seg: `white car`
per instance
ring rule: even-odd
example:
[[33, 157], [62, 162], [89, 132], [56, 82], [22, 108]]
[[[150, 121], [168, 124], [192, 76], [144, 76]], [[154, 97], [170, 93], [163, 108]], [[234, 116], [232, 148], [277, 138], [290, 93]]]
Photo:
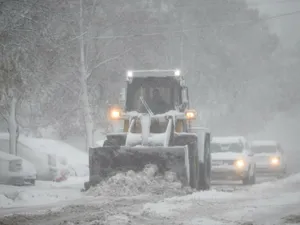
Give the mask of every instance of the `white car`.
[[[55, 155], [48, 154], [43, 152], [38, 152], [19, 141], [17, 144], [17, 152], [18, 156], [24, 159], [33, 164], [37, 171], [38, 171], [37, 175], [37, 179], [40, 180], [48, 180], [52, 181], [56, 175], [57, 171], [57, 160]], [[9, 150], [9, 140], [7, 135], [7, 137], [3, 135], [1, 136], [0, 137], [0, 144], [1, 148], [0, 151], [1, 151], [8, 154]]]
[[254, 154], [257, 166], [257, 171], [259, 174], [281, 176], [287, 173], [287, 161], [283, 150], [278, 142], [271, 140], [256, 140], [251, 143], [251, 149]]
[[239, 136], [232, 136], [228, 137], [213, 137], [211, 143], [212, 169], [212, 179], [217, 179], [242, 180], [244, 185], [255, 184], [256, 180], [256, 164], [248, 143], [245, 137]]
[[30, 183], [33, 185], [35, 184], [37, 173], [35, 167], [29, 162], [28, 161], [17, 156], [11, 155], [0, 151], [0, 182], [1, 184], [14, 185], [25, 185], [26, 183]]

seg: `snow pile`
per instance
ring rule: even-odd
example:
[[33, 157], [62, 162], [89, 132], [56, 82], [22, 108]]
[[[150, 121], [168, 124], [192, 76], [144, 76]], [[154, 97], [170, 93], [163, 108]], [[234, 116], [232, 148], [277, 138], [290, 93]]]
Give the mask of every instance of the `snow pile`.
[[68, 171], [70, 176], [87, 176], [89, 172], [88, 165], [89, 160], [88, 158], [88, 154], [68, 144], [58, 140], [45, 139], [33, 138], [25, 138], [23, 137], [18, 139], [20, 142], [36, 152], [38, 152], [55, 155], [58, 160], [58, 164], [57, 165], [60, 171], [64, 172], [64, 169]]
[[221, 201], [225, 202], [229, 200], [233, 200], [244, 199], [246, 195], [235, 193], [222, 192], [215, 190], [210, 190], [212, 191], [195, 192], [191, 194], [183, 196], [177, 196], [171, 197], [155, 203], [148, 203], [143, 206], [142, 214], [147, 215], [170, 216], [187, 210], [194, 205], [210, 205], [214, 203], [220, 203]]
[[68, 177], [65, 181], [59, 182], [55, 182], [51, 183], [50, 187], [48, 188], [64, 188], [64, 189], [68, 188], [72, 189], [76, 188], [77, 190], [81, 190], [83, 188], [83, 184], [89, 180], [89, 177], [87, 176], [85, 177]]
[[284, 194], [287, 190], [293, 189], [298, 186], [299, 188], [300, 186], [300, 173], [286, 177], [286, 178], [273, 181], [270, 181], [254, 185], [246, 189], [240, 191], [242, 192], [239, 193], [244, 193], [253, 196], [257, 197], [258, 196], [271, 196], [275, 193], [276, 193], [280, 190], [282, 190]]
[[280, 182], [282, 182], [284, 184], [300, 184], [300, 173], [296, 173], [296, 174], [291, 175], [288, 177], [284, 179], [279, 181]]
[[88, 158], [88, 154], [68, 144], [58, 140], [45, 139], [35, 138], [28, 138], [20, 137], [19, 140], [21, 143], [29, 147], [34, 150], [39, 152], [43, 152], [49, 154], [54, 154], [57, 156], [68, 159], [67, 160], [68, 164], [84, 164], [88, 165], [89, 160]]
[[172, 215], [175, 214], [186, 211], [187, 210], [193, 206], [193, 203], [191, 202], [184, 202], [180, 204], [173, 204], [169, 202], [161, 201], [162, 202], [154, 203], [146, 203], [143, 207], [142, 211], [142, 215], [153, 216], [158, 216], [167, 217]]
[[231, 199], [229, 200], [243, 198], [246, 196], [244, 195], [232, 192], [223, 192], [215, 190], [211, 190], [209, 191], [196, 192], [185, 196], [176, 196], [171, 198], [165, 199], [169, 202], [175, 203], [176, 202], [195, 201], [206, 201], [204, 200], [215, 201], [226, 200]]
[[15, 187], [7, 186], [11, 188], [9, 189], [1, 185], [0, 188], [1, 189], [0, 196], [0, 209], [3, 208], [20, 207], [33, 206], [49, 204], [64, 201], [77, 199], [83, 196], [78, 189], [65, 188], [55, 189], [43, 189], [45, 188], [40, 189], [31, 187]]
[[10, 207], [13, 203], [13, 200], [7, 197], [3, 194], [0, 194], [0, 208], [6, 207]]
[[132, 196], [141, 194], [145, 193], [149, 194], [162, 195], [180, 195], [190, 193], [191, 191], [189, 188], [183, 187], [182, 182], [178, 181], [175, 174], [170, 172], [166, 172], [163, 176], [157, 176], [158, 169], [156, 165], [146, 165], [143, 171], [139, 172], [129, 171], [125, 173], [119, 173], [105, 181], [102, 182], [98, 185], [89, 189], [86, 195], [99, 196]]

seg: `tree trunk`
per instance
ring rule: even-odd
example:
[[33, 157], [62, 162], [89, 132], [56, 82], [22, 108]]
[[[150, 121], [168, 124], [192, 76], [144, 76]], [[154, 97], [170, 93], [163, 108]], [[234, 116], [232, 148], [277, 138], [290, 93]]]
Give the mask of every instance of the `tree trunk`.
[[83, 108], [84, 118], [86, 133], [86, 149], [88, 152], [88, 148], [94, 145], [93, 134], [93, 122], [91, 114], [91, 109], [89, 103], [88, 94], [88, 90], [86, 80], [83, 80], [81, 83], [83, 92], [82, 93], [82, 98]]
[[88, 79], [87, 72], [87, 71], [85, 59], [85, 53], [83, 29], [83, 11], [82, 0], [80, 0], [80, 36], [81, 34], [80, 41], [80, 73], [81, 73], [80, 77], [82, 92], [82, 97], [81, 95], [83, 107], [84, 118], [86, 133], [86, 150], [87, 152], [89, 147], [93, 146], [94, 142], [93, 137], [93, 123], [89, 101], [88, 90], [87, 77]]
[[9, 118], [8, 122], [9, 132], [9, 150], [10, 154], [15, 155], [17, 155], [17, 147], [18, 129], [18, 125], [16, 121], [16, 111], [17, 99], [14, 97], [12, 97], [12, 99], [10, 103]]

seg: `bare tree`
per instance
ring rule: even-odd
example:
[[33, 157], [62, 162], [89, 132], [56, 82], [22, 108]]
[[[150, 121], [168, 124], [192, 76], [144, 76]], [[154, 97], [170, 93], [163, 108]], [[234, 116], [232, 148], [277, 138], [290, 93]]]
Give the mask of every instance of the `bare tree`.
[[0, 94], [1, 100], [1, 111], [0, 115], [4, 118], [8, 125], [8, 131], [10, 136], [9, 141], [10, 139], [10, 150], [9, 148], [10, 153], [15, 155], [17, 153], [16, 148], [17, 139], [19, 134], [19, 126], [16, 119], [17, 111], [17, 104], [23, 96], [23, 91], [26, 84], [24, 79], [24, 75], [22, 78], [22, 68], [19, 67], [22, 56], [23, 58], [22, 53], [18, 52], [11, 52], [10, 54], [5, 56], [6, 57], [1, 56], [0, 73], [0, 84], [1, 96]]

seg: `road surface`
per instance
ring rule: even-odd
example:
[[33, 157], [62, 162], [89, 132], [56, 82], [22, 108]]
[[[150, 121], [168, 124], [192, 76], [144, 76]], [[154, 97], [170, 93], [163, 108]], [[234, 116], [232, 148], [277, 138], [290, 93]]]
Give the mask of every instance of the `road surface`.
[[[188, 225], [204, 224], [211, 225], [231, 224], [242, 225], [277, 224], [300, 224], [300, 175], [294, 175], [282, 180], [273, 180], [265, 182], [260, 181], [260, 183], [253, 186], [245, 186], [238, 184], [233, 184], [229, 185], [225, 184], [214, 185], [210, 191], [189, 193], [191, 191], [186, 191], [172, 190], [171, 185], [167, 183], [163, 184], [168, 186], [161, 186], [165, 192], [143, 190], [139, 193], [131, 192], [116, 193], [104, 188], [99, 192], [95, 190], [91, 193], [76, 200], [62, 202], [58, 204], [54, 203], [42, 206], [37, 206], [1, 209], [0, 220], [1, 225], [85, 225], [96, 225], [100, 224], [111, 225], [144, 225], [159, 225], [157, 224]], [[143, 187], [142, 184], [139, 188], [145, 187], [150, 184], [148, 180]], [[114, 188], [113, 184], [108, 184], [108, 187]], [[120, 186], [120, 181], [115, 184]]]

